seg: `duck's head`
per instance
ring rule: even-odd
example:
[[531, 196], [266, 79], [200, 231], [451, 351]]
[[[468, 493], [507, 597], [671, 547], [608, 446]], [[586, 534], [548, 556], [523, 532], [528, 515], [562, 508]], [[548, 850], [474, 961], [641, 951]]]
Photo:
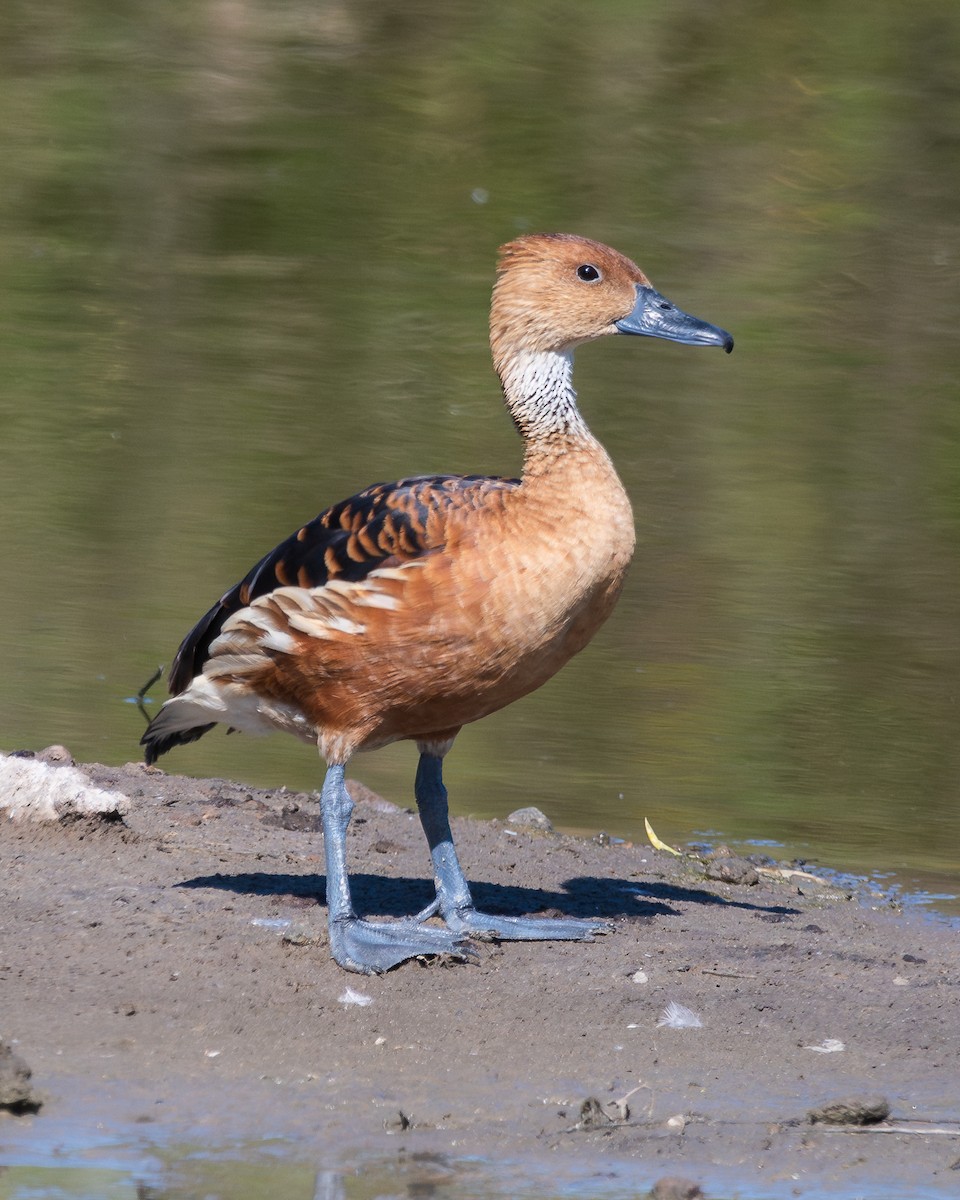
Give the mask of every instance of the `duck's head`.
[[497, 367], [512, 354], [528, 352], [567, 352], [579, 344], [613, 334], [632, 334], [656, 337], [691, 345], [716, 345], [729, 353], [733, 347], [732, 335], [679, 309], [657, 291], [636, 264], [612, 248], [592, 240], [568, 234], [535, 234], [518, 238], [501, 247], [491, 312], [491, 343]]

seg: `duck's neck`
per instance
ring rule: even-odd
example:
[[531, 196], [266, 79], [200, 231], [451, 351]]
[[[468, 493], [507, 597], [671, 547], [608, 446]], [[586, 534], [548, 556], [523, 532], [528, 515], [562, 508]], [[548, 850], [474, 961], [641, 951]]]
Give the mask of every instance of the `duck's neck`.
[[524, 441], [524, 477], [535, 474], [572, 450], [600, 448], [579, 412], [572, 382], [573, 351], [527, 351], [515, 352], [497, 364], [507, 408]]

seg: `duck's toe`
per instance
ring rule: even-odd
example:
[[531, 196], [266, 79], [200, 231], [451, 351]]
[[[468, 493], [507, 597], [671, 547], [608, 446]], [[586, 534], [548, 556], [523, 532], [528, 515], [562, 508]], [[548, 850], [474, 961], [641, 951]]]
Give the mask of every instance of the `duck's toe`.
[[458, 910], [444, 918], [450, 930], [459, 936], [467, 936], [479, 939], [520, 940], [538, 941], [555, 940], [592, 941], [594, 937], [612, 932], [614, 926], [603, 921], [572, 918], [546, 918], [505, 916], [482, 913], [473, 908]]

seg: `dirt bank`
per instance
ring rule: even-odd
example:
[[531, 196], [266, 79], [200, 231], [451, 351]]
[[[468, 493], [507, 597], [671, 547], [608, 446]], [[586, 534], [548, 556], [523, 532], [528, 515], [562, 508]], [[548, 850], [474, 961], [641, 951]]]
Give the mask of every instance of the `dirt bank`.
[[[550, 911], [609, 919], [616, 932], [591, 944], [483, 944], [477, 965], [408, 964], [382, 977], [347, 976], [326, 955], [322, 848], [315, 798], [214, 780], [196, 781], [133, 765], [81, 768], [98, 789], [122, 791], [132, 801], [125, 817], [0, 822], [0, 1034], [33, 1069], [32, 1086], [45, 1102], [37, 1115], [0, 1116], [0, 1150], [13, 1155], [43, 1143], [45, 1127], [66, 1118], [153, 1127], [159, 1138], [200, 1131], [208, 1145], [279, 1136], [296, 1157], [413, 1152], [545, 1163], [556, 1172], [592, 1170], [640, 1195], [664, 1174], [684, 1175], [708, 1195], [948, 1195], [960, 1189], [959, 952], [955, 928], [859, 900], [800, 876], [736, 883], [708, 878], [704, 864], [640, 846], [607, 845], [490, 822], [456, 821], [455, 834], [480, 907], [511, 913]], [[360, 789], [349, 849], [357, 904], [366, 914], [412, 914], [431, 899], [426, 847], [416, 818]], [[864, 1126], [806, 1122], [807, 1111], [840, 1098], [879, 1096], [891, 1105], [888, 1120]], [[671, 1002], [698, 1014], [700, 1027], [675, 1028], [658, 1024]]]

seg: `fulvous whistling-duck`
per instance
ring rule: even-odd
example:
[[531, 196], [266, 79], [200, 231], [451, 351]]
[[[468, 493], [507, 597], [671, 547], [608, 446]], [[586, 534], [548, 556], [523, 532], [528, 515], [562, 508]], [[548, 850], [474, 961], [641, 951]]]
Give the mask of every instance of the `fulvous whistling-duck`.
[[[198, 622], [179, 648], [170, 673], [170, 698], [142, 736], [148, 764], [176, 745], [196, 740], [219, 722], [250, 733], [281, 729], [317, 744], [327, 766], [321, 794], [330, 944], [333, 957], [344, 969], [380, 973], [415, 955], [475, 955], [469, 938], [589, 940], [607, 927], [589, 920], [494, 916], [477, 912], [453, 845], [441, 764], [461, 727], [503, 707], [540, 686], [588, 642], [616, 603], [636, 541], [630, 503], [610, 460], [581, 417], [571, 379], [574, 347], [606, 335], [635, 334], [732, 350], [732, 335], [681, 311], [657, 292], [636, 264], [605, 245], [570, 234], [523, 235], [501, 248], [490, 318], [491, 352], [510, 414], [525, 444], [522, 477], [424, 476], [377, 484], [326, 510], [269, 553]], [[420, 752], [414, 792], [435, 873], [436, 900], [413, 919], [376, 923], [360, 919], [352, 908], [344, 840], [353, 805], [343, 778], [350, 757], [400, 739], [414, 740]], [[438, 914], [446, 929], [424, 924]]]

